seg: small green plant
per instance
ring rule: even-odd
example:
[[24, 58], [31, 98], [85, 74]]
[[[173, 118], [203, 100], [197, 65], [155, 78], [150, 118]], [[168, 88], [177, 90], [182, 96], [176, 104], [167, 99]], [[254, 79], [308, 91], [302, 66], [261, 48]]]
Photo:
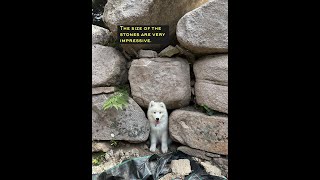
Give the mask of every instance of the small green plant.
[[112, 147], [116, 147], [118, 144], [119, 143], [115, 140], [111, 140], [111, 145]]
[[195, 108], [200, 110], [210, 116], [215, 115], [213, 114], [217, 114], [218, 113], [214, 110], [213, 110], [206, 105], [202, 104], [202, 105], [195, 104]]
[[98, 159], [92, 159], [92, 164], [95, 165], [99, 165], [99, 163]]
[[96, 153], [92, 155], [92, 165], [97, 166], [101, 164], [104, 160], [104, 153], [102, 152], [98, 152], [100, 153]]
[[112, 147], [116, 147], [118, 144], [119, 143], [115, 140], [114, 139], [114, 134], [111, 134], [112, 139], [111, 140], [110, 142], [112, 143], [110, 144]]
[[123, 110], [123, 108], [128, 106], [129, 95], [128, 92], [127, 88], [123, 87], [121, 88], [120, 88], [110, 97], [106, 100], [103, 106], [104, 111], [105, 110], [109, 109], [113, 107], [118, 110], [120, 109]]

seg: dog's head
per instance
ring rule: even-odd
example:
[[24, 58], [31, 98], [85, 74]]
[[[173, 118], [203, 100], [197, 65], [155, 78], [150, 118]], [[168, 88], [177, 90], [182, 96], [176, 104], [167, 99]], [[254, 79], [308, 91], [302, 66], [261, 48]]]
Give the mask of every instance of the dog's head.
[[148, 115], [149, 121], [156, 124], [156, 125], [162, 123], [163, 121], [167, 121], [167, 119], [165, 118], [163, 118], [167, 116], [167, 110], [165, 104], [162, 102], [157, 102], [151, 101], [149, 104], [148, 111]]

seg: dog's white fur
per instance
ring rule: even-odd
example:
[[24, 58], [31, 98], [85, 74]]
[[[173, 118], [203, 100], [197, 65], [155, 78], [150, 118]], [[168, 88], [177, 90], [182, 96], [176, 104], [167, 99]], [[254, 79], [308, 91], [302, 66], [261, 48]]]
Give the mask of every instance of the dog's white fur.
[[[164, 154], [168, 152], [168, 138], [169, 140], [168, 133], [168, 113], [165, 104], [162, 102], [158, 102], [150, 101], [149, 106], [147, 114], [148, 120], [149, 118], [151, 128], [150, 135], [151, 144], [150, 149], [151, 152], [155, 152], [156, 148], [156, 146], [160, 141], [161, 143], [161, 150]], [[157, 123], [157, 118], [159, 119]]]

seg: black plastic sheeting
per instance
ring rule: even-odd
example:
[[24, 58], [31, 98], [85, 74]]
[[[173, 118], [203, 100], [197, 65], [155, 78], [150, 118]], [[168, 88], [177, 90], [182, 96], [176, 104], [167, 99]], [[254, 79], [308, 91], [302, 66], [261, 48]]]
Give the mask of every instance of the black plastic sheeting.
[[159, 155], [155, 154], [151, 156], [146, 156], [127, 160], [114, 167], [107, 170], [99, 174], [92, 175], [92, 180], [138, 180], [136, 179], [143, 180], [157, 180], [167, 174], [171, 172], [171, 170], [169, 166], [172, 160], [185, 159], [189, 159], [192, 171], [189, 175], [185, 177], [185, 180], [226, 180], [226, 178], [217, 176], [213, 176], [207, 173], [201, 165], [195, 161], [190, 156], [179, 151], [167, 154]]

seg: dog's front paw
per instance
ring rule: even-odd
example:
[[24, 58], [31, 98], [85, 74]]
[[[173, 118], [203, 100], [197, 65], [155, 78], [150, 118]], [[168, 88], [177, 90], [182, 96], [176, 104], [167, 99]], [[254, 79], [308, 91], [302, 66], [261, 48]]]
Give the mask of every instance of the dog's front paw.
[[156, 147], [155, 146], [151, 146], [149, 150], [152, 152], [155, 152], [156, 151]]
[[167, 153], [168, 151], [168, 147], [166, 146], [162, 146], [161, 150], [163, 154], [164, 153]]

